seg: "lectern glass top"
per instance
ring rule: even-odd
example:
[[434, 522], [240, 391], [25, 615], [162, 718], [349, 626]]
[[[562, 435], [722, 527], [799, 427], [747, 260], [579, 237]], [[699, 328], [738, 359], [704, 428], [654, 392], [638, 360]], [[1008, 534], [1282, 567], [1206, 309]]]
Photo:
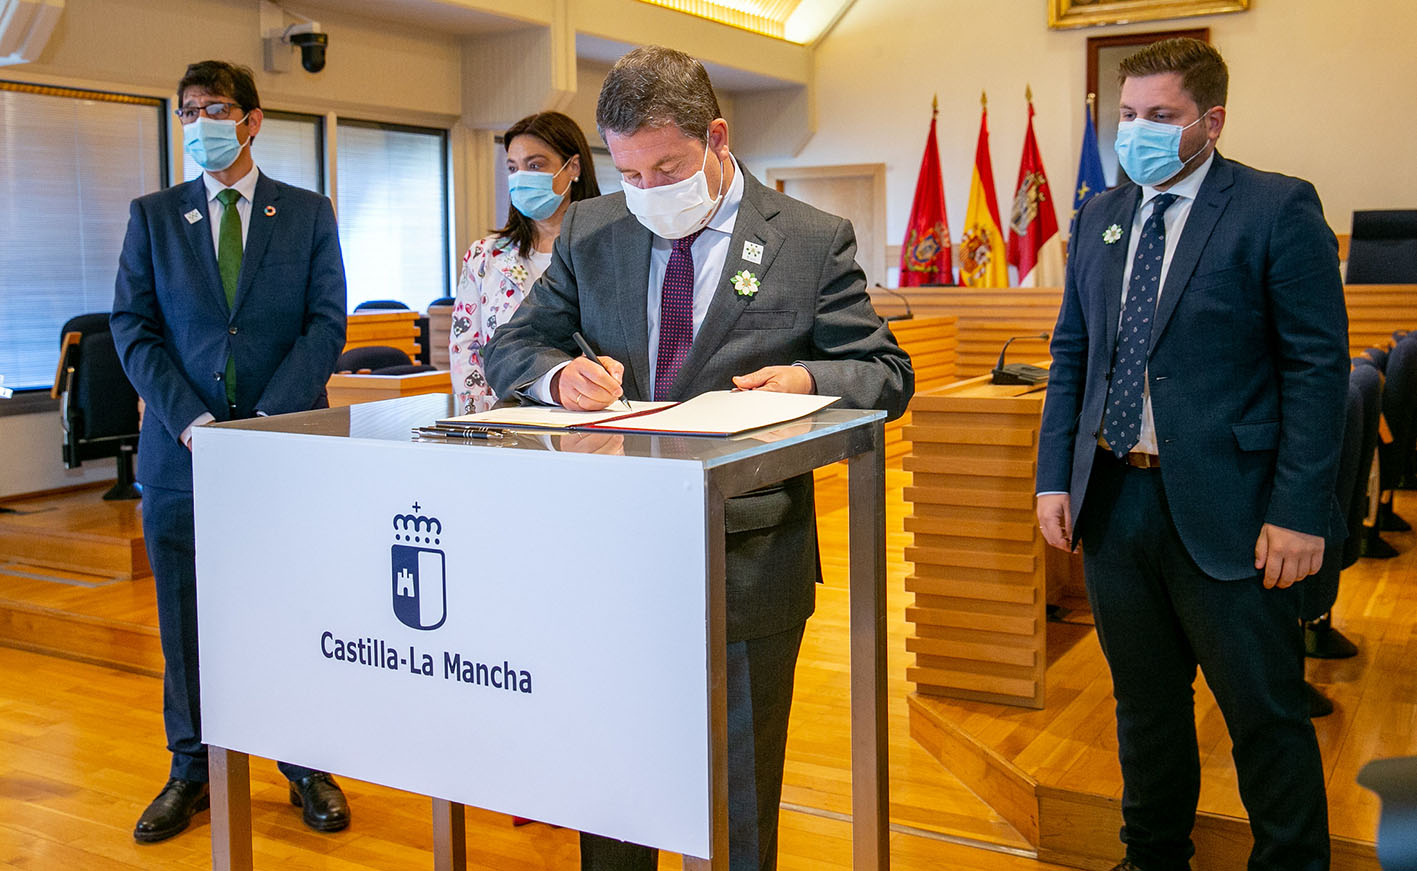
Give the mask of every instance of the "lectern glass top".
[[[758, 454], [830, 437], [886, 417], [883, 411], [828, 408], [789, 423], [728, 437], [701, 437], [614, 433], [511, 430], [504, 440], [457, 442], [458, 447], [472, 450], [503, 449], [601, 454], [697, 461], [707, 469], [748, 459]], [[428, 394], [328, 409], [217, 424], [220, 428], [264, 432], [412, 443], [411, 429], [456, 415], [452, 395]]]

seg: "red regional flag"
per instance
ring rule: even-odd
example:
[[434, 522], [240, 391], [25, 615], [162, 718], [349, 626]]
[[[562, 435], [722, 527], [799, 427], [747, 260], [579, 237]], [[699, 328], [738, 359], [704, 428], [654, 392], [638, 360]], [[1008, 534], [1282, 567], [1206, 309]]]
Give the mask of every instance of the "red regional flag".
[[1009, 263], [1017, 267], [1020, 287], [1062, 286], [1064, 276], [1061, 238], [1058, 229], [1054, 204], [1034, 133], [1033, 118], [1035, 113], [1031, 97], [1031, 87], [1025, 90], [1028, 103], [1028, 121], [1009, 229], [1008, 252]]
[[905, 240], [901, 250], [899, 287], [942, 284], [954, 285], [950, 239], [936, 134], [936, 121], [938, 114], [937, 97], [932, 103], [932, 118], [916, 187]]

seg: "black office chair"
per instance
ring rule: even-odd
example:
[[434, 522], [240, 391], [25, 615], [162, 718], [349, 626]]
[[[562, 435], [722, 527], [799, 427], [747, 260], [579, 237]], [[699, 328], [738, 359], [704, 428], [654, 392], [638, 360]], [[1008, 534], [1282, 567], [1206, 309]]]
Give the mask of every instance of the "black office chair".
[[401, 301], [395, 300], [370, 300], [359, 303], [355, 308], [355, 311], [376, 310], [408, 310], [409, 306]]
[[66, 468], [77, 468], [86, 460], [115, 457], [117, 466], [117, 482], [102, 497], [106, 500], [141, 499], [141, 491], [134, 483], [133, 462], [139, 439], [138, 396], [122, 369], [109, 325], [109, 313], [102, 312], [76, 316], [65, 323], [61, 331], [61, 352], [51, 395], [60, 399], [61, 423], [64, 437], [61, 454]]
[[1357, 561], [1369, 504], [1368, 482], [1377, 440], [1378, 394], [1381, 376], [1370, 365], [1358, 365], [1350, 373], [1344, 433], [1335, 483], [1335, 494], [1346, 519], [1346, 537], [1340, 547], [1326, 549], [1322, 566], [1301, 588], [1301, 618], [1304, 622], [1306, 655], [1316, 658], [1333, 659], [1348, 658], [1357, 654], [1357, 646], [1332, 625], [1331, 610], [1337, 598], [1342, 571]]
[[335, 372], [357, 372], [368, 370], [367, 374], [382, 375], [402, 375], [435, 370], [434, 366], [423, 364], [414, 364], [407, 354], [400, 349], [388, 346], [366, 346], [347, 350], [337, 359]]
[[1417, 871], [1417, 757], [1401, 757], [1369, 761], [1359, 773], [1357, 779], [1359, 784], [1377, 793], [1382, 801], [1378, 827], [1376, 848], [1379, 862], [1384, 871]]
[[1413, 475], [1412, 459], [1417, 448], [1417, 336], [1408, 336], [1396, 343], [1389, 354], [1382, 396], [1382, 414], [1392, 435], [1392, 441], [1378, 446], [1381, 489], [1388, 496], [1380, 503], [1379, 524], [1386, 531], [1406, 531], [1412, 527], [1392, 511], [1392, 491], [1410, 483]]
[[1347, 265], [1346, 282], [1350, 284], [1394, 284], [1417, 283], [1417, 210], [1373, 210], [1354, 212]]
[[1357, 387], [1362, 397], [1363, 434], [1359, 448], [1359, 476], [1354, 488], [1352, 502], [1345, 506], [1349, 535], [1343, 547], [1343, 568], [1350, 566], [1361, 556], [1378, 555], [1378, 553], [1369, 554], [1370, 544], [1376, 542], [1376, 551], [1383, 551], [1395, 556], [1397, 551], [1381, 539], [1376, 523], [1370, 530], [1365, 524], [1371, 503], [1370, 478], [1379, 439], [1383, 374], [1369, 356], [1353, 357], [1354, 366], [1350, 376], [1350, 395], [1353, 388]]
[[456, 301], [455, 297], [450, 296], [446, 296], [430, 302], [428, 307], [431, 308], [435, 306], [454, 306]]

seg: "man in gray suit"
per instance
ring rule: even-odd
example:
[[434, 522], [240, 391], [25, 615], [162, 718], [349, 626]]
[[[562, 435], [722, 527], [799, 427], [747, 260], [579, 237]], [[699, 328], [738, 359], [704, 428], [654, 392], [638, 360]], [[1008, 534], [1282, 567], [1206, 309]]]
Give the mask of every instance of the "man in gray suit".
[[[617, 400], [685, 399], [706, 391], [736, 388], [841, 396], [843, 405], [903, 414], [915, 384], [909, 360], [870, 305], [850, 223], [766, 188], [739, 166], [730, 151], [728, 129], [703, 66], [682, 52], [650, 46], [622, 56], [607, 76], [597, 104], [597, 125], [625, 182], [625, 192], [573, 204], [566, 214], [550, 265], [511, 320], [496, 331], [486, 349], [488, 377], [499, 396], [514, 393], [573, 409], [601, 410]], [[775, 868], [777, 820], [795, 663], [806, 620], [814, 608], [814, 584], [820, 577], [810, 474], [731, 500], [726, 506], [730, 866], [735, 869]], [[582, 834], [582, 869], [654, 869], [657, 855], [649, 848]], [[578, 353], [572, 335], [580, 330], [600, 355], [599, 365]]]

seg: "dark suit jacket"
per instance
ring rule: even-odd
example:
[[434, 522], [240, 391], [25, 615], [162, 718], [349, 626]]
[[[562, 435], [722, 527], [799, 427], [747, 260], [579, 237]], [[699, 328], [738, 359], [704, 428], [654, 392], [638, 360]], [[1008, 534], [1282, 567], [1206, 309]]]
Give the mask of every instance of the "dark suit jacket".
[[[1342, 439], [1348, 368], [1346, 314], [1334, 235], [1326, 224], [1317, 194], [1306, 181], [1253, 169], [1216, 155], [1186, 222], [1161, 293], [1154, 325], [1148, 375], [1164, 487], [1172, 519], [1192, 558], [1206, 574], [1219, 579], [1253, 578], [1253, 548], [1263, 523], [1341, 540], [1342, 517], [1333, 494], [1335, 471]], [[1078, 214], [1072, 234], [1063, 303], [1051, 345], [1053, 361], [1040, 435], [1037, 490], [1070, 492], [1074, 525], [1083, 514], [1113, 358], [1129, 234], [1142, 192], [1130, 184], [1094, 197]], [[1103, 232], [1115, 224], [1124, 235], [1113, 244], [1104, 243]]]
[[[901, 415], [913, 393], [914, 377], [910, 362], [870, 304], [862, 272], [855, 261], [855, 240], [851, 224], [765, 187], [740, 167], [744, 177], [744, 191], [720, 285], [670, 395], [681, 400], [706, 391], [732, 389], [731, 377], [769, 365], [805, 363], [820, 394], [843, 396], [842, 406], [887, 410], [892, 418]], [[624, 388], [628, 399], [652, 399], [646, 314], [652, 235], [626, 210], [623, 193], [574, 203], [566, 213], [549, 267], [511, 319], [494, 333], [485, 355], [490, 383], [500, 396], [525, 388], [556, 365], [578, 355], [571, 333], [579, 329], [598, 352], [625, 363]], [[804, 476], [777, 487], [731, 500], [726, 510], [729, 641], [759, 637], [792, 628], [810, 616], [818, 571], [811, 476]], [[762, 285], [752, 298], [736, 294], [731, 276], [742, 268], [757, 274]], [[761, 264], [740, 260], [745, 239], [763, 244]]]
[[[124, 369], [146, 405], [138, 455], [138, 477], [143, 483], [179, 490], [191, 490], [191, 458], [179, 435], [205, 411], [220, 421], [231, 419], [223, 379], [227, 356], [235, 353], [237, 389], [235, 418], [309, 410], [321, 396], [345, 340], [346, 291], [343, 265], [332, 206], [326, 197], [260, 176], [257, 181], [234, 307], [228, 307], [217, 267], [204, 181], [200, 178], [133, 200], [117, 276], [111, 326]], [[194, 209], [202, 216], [194, 223], [183, 217]]]

